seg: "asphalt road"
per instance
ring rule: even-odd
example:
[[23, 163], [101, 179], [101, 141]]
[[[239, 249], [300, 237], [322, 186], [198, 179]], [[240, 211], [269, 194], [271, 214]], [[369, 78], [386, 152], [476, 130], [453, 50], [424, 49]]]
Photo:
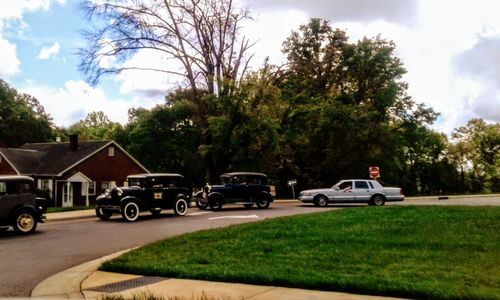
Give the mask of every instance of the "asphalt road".
[[[173, 236], [205, 229], [223, 227], [240, 223], [257, 221], [269, 218], [315, 212], [350, 207], [356, 207], [361, 205], [353, 205], [331, 206], [327, 208], [317, 208], [311, 205], [302, 205], [298, 202], [273, 203], [269, 209], [252, 209], [248, 210], [237, 206], [228, 206], [217, 212], [202, 211], [192, 207], [186, 217], [178, 217], [170, 212], [165, 212], [159, 217], [153, 217], [145, 212], [138, 221], [133, 223], [127, 223], [117, 216], [108, 221], [101, 221], [96, 218], [61, 222], [50, 222], [46, 224], [40, 224], [35, 234], [28, 236], [17, 236], [11, 231], [0, 234], [0, 297], [29, 297], [31, 290], [40, 282], [54, 274], [72, 267], [118, 251], [142, 245]], [[414, 200], [409, 200], [395, 205], [500, 205], [500, 197], [488, 197], [490, 198], [439, 200], [435, 198]], [[202, 251], [203, 244], [198, 248], [191, 251]]]
[[[179, 217], [166, 210], [160, 217], [153, 217], [148, 213], [144, 213], [139, 220], [133, 223], [126, 223], [118, 216], [108, 221], [101, 221], [96, 218], [61, 222], [50, 222], [46, 224], [40, 224], [35, 234], [28, 236], [15, 236], [11, 230], [0, 235], [0, 297], [29, 297], [31, 290], [40, 282], [54, 274], [85, 262], [119, 251], [142, 245], [173, 236], [205, 229], [222, 227], [234, 224], [263, 220], [263, 219], [289, 215], [301, 214], [325, 210], [311, 206], [302, 207], [297, 203], [274, 203], [267, 209], [252, 209], [248, 210], [238, 206], [228, 206], [217, 212], [203, 211], [191, 207], [186, 217]], [[202, 244], [199, 249], [191, 249], [195, 251], [202, 251]]]

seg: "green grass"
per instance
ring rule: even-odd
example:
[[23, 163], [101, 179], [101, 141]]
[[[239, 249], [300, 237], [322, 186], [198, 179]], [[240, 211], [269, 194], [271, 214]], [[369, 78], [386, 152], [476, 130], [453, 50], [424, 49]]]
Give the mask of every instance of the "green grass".
[[500, 299], [500, 207], [410, 207], [365, 207], [275, 219], [189, 234], [170, 239], [143, 247], [104, 264], [102, 270], [147, 275], [257, 284], [402, 297], [444, 299]]
[[77, 206], [75, 207], [51, 207], [47, 208], [47, 213], [63, 212], [81, 210], [86, 210], [95, 209], [95, 206]]

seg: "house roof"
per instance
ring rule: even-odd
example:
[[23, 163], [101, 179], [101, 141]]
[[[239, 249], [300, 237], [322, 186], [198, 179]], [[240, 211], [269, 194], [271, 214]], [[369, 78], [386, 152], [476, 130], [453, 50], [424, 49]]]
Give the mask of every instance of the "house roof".
[[65, 171], [94, 154], [109, 144], [113, 144], [121, 149], [141, 167], [147, 171], [146, 169], [117, 144], [113, 141], [79, 141], [77, 151], [70, 151], [70, 143], [29, 143], [15, 149], [11, 148], [0, 148], [0, 152], [16, 170], [20, 174], [54, 175], [59, 176]]

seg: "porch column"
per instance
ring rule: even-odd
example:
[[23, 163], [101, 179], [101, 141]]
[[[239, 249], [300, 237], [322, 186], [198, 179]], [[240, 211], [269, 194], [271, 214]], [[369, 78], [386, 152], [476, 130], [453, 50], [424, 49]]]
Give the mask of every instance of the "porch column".
[[70, 197], [70, 189], [71, 183], [68, 181], [66, 184], [67, 189], [66, 192], [67, 190], [66, 199], [66, 205], [69, 205]]
[[85, 182], [86, 190], [86, 198], [85, 205], [88, 206], [89, 206], [89, 182], [87, 182], [89, 181]]

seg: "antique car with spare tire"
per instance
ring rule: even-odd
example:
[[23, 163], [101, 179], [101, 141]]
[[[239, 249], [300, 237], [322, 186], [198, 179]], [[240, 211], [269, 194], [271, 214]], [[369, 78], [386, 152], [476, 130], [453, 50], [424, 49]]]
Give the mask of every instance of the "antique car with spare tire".
[[6, 231], [9, 227], [13, 227], [14, 231], [19, 234], [29, 234], [35, 232], [38, 223], [45, 221], [45, 214], [47, 206], [46, 198], [36, 197], [34, 179], [27, 176], [12, 175], [14, 176], [0, 176], [0, 231]]
[[220, 210], [224, 204], [240, 204], [247, 208], [255, 206], [259, 208], [268, 208], [270, 204], [275, 199], [274, 186], [267, 185], [267, 177], [264, 173], [248, 172], [234, 172], [230, 173], [225, 173], [220, 176], [221, 185], [211, 185], [207, 184], [203, 189], [194, 194], [193, 198], [196, 204], [199, 209], [205, 209], [209, 207], [213, 210]]
[[146, 174], [128, 175], [127, 180], [128, 186], [124, 187], [115, 187], [101, 195], [97, 197], [95, 210], [97, 217], [103, 220], [107, 220], [114, 214], [120, 214], [125, 221], [132, 222], [137, 220], [141, 211], [147, 211], [156, 216], [160, 214], [163, 209], [172, 209], [175, 214], [183, 217], [187, 212], [190, 205], [191, 189], [188, 188], [183, 176], [179, 174], [165, 173], [156, 173], [154, 174]]

